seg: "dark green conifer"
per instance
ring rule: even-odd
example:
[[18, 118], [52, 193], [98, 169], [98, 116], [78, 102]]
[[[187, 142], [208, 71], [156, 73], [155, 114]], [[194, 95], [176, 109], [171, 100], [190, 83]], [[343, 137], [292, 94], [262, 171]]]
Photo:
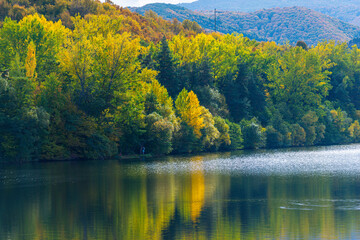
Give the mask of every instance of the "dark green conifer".
[[166, 39], [164, 35], [161, 44], [160, 51], [157, 57], [158, 66], [157, 69], [159, 72], [157, 77], [159, 81], [168, 91], [170, 96], [174, 98], [178, 92], [178, 85], [175, 76], [174, 65], [170, 50]]

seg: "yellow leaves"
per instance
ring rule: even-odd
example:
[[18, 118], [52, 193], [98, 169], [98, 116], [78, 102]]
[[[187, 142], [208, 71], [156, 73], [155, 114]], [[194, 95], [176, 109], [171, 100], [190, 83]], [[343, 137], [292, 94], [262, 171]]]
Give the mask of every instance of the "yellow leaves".
[[199, 139], [202, 135], [200, 131], [205, 125], [204, 124], [204, 120], [202, 116], [203, 112], [203, 110], [202, 106], [200, 106], [198, 99], [196, 95], [193, 91], [188, 92], [186, 89], [183, 89], [181, 93], [179, 95], [175, 103], [176, 107], [177, 110], [182, 120], [183, 121], [193, 128], [193, 130], [195, 134]]
[[204, 204], [205, 196], [205, 181], [203, 169], [203, 158], [201, 157], [193, 157], [195, 158], [191, 158], [191, 164], [193, 168], [191, 172], [191, 200], [190, 198], [191, 206], [191, 218], [193, 222], [196, 222], [201, 213], [202, 208]]
[[182, 65], [188, 63], [195, 62], [199, 60], [201, 56], [200, 57], [199, 47], [195, 41], [194, 38], [190, 38], [186, 37], [183, 35], [175, 35], [169, 43], [169, 47], [175, 58], [179, 61], [180, 65]]
[[21, 64], [26, 65], [27, 75], [30, 78], [34, 78], [36, 74], [34, 70], [36, 68], [37, 73], [41, 79], [41, 81], [44, 81], [44, 77], [50, 73], [57, 64], [57, 58], [63, 42], [69, 31], [59, 21], [55, 23], [47, 20], [42, 16], [36, 14], [24, 17], [21, 21], [17, 22], [7, 18], [4, 22], [0, 32], [0, 61], [8, 68], [11, 62], [14, 61], [16, 55], [19, 56]]
[[202, 113], [202, 108], [199, 103], [198, 99], [196, 95], [193, 91], [190, 91], [188, 96], [189, 98], [189, 105], [190, 109], [188, 117], [189, 117], [189, 125], [193, 127], [194, 129], [195, 134], [200, 137], [201, 136], [201, 132], [200, 131], [204, 126], [203, 121], [204, 121], [202, 117], [200, 117]]
[[152, 82], [152, 84], [151, 89], [157, 98], [158, 102], [163, 105], [166, 105], [171, 104], [172, 106], [172, 100], [170, 96], [168, 94], [167, 89], [160, 84], [155, 78]]
[[268, 99], [270, 97], [270, 93], [269, 93], [268, 89], [263, 90], [265, 91], [265, 95]]
[[280, 66], [283, 66], [283, 63], [282, 59], [278, 59], [278, 62]]
[[349, 133], [349, 134], [351, 137], [356, 139], [356, 140], [360, 139], [360, 125], [358, 120], [355, 120], [348, 129]]
[[330, 112], [334, 120], [335, 119], [336, 119], [338, 115], [338, 112], [335, 110], [331, 110]]
[[345, 132], [346, 130], [347, 121], [352, 120], [347, 117], [347, 113], [341, 110], [341, 108], [337, 108], [339, 109], [334, 110], [336, 109], [331, 110], [330, 113], [333, 119], [333, 121], [337, 127], [340, 131], [341, 132]]
[[169, 47], [174, 57], [180, 65], [197, 62], [199, 62], [206, 57], [212, 65], [212, 72], [215, 79], [220, 78], [236, 70], [239, 58], [245, 61], [255, 54], [259, 54], [259, 58], [265, 58], [266, 56], [256, 49], [254, 43], [245, 38], [241, 35], [219, 35], [199, 34], [192, 37], [186, 37], [183, 35], [178, 35], [174, 37], [169, 42]]
[[[65, 39], [70, 32], [70, 30], [66, 28], [62, 24], [60, 20], [56, 22], [48, 21], [44, 16], [40, 16], [37, 14], [33, 14], [35, 15], [29, 15], [23, 18], [19, 23], [21, 27], [21, 29], [27, 31], [31, 32], [35, 32], [39, 30], [35, 28], [43, 28], [45, 33], [42, 37], [44, 41], [56, 41], [51, 44], [55, 44], [57, 46]], [[31, 42], [31, 39], [27, 40]]]
[[116, 84], [126, 84], [135, 79], [134, 75], [139, 67], [138, 58], [139, 54], [143, 51], [138, 38], [132, 39], [129, 33], [115, 34], [116, 35], [109, 34], [105, 35], [99, 34], [90, 40], [91, 42], [94, 59], [94, 70], [102, 76], [100, 83], [107, 87], [111, 85], [112, 88]]
[[141, 89], [141, 82], [150, 82], [155, 78], [156, 72], [146, 69], [140, 71], [140, 64], [138, 56], [146, 50], [141, 46], [139, 38], [132, 37], [130, 33], [120, 33], [116, 32], [119, 28], [122, 22], [121, 18], [110, 19], [109, 16], [101, 15], [99, 16], [90, 16], [85, 19], [80, 18], [79, 16], [73, 19], [75, 28], [66, 43], [65, 48], [61, 56], [61, 67], [73, 77], [75, 86], [83, 91], [90, 85], [95, 89], [105, 92], [120, 91], [126, 91], [132, 88]]
[[36, 58], [35, 54], [36, 48], [34, 43], [32, 41], [28, 46], [28, 50], [26, 59], [25, 64], [26, 73], [26, 77], [33, 80], [36, 79], [36, 71], [35, 73], [36, 65]]

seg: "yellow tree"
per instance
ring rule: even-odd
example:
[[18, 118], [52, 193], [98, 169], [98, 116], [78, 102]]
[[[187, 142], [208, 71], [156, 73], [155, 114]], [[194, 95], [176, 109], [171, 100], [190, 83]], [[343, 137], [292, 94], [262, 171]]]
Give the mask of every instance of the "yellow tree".
[[38, 83], [36, 83], [37, 78], [36, 67], [36, 47], [32, 40], [28, 46], [28, 50], [27, 55], [25, 62], [26, 77], [31, 81], [33, 86], [35, 86], [35, 95], [40, 89], [41, 81], [38, 81]]
[[31, 40], [31, 42], [28, 46], [28, 50], [26, 60], [25, 62], [26, 76], [27, 77], [30, 79], [32, 79], [36, 78], [36, 71], [35, 73], [36, 65], [36, 51], [34, 43]]
[[62, 47], [64, 39], [65, 39], [69, 30], [62, 25], [60, 21], [55, 23], [47, 20], [42, 16], [36, 14], [24, 17], [21, 21], [17, 22], [8, 18], [4, 21], [0, 30], [0, 68], [11, 69], [11, 65], [16, 60], [17, 56], [22, 66], [26, 65], [26, 76], [39, 82], [38, 85], [45, 80], [49, 74], [58, 70], [58, 54]]
[[359, 141], [360, 137], [360, 125], [358, 121], [359, 120], [355, 120], [348, 129], [350, 136], [351, 137], [356, 141]]
[[188, 92], [186, 89], [183, 89], [178, 96], [178, 97], [175, 103], [177, 112], [180, 116], [181, 120], [184, 122], [188, 125], [192, 127], [195, 134], [198, 138], [200, 138], [202, 134], [201, 134], [200, 130], [204, 128], [204, 120], [202, 116], [203, 112], [203, 108], [202, 107], [199, 103], [199, 101], [196, 95], [193, 91]]

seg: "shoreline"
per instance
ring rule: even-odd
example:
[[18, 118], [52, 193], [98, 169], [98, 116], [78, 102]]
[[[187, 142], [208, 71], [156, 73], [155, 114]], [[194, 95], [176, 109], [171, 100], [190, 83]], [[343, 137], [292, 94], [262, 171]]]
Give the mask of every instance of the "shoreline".
[[0, 161], [0, 165], [20, 165], [30, 163], [49, 163], [72, 162], [79, 162], [102, 161], [115, 161], [113, 160], [121, 161], [125, 161], [144, 160], [158, 158], [173, 156], [195, 156], [204, 154], [227, 153], [231, 153], [241, 151], [247, 152], [252, 151], [260, 151], [265, 150], [269, 151], [299, 149], [297, 150], [309, 148], [326, 147], [337, 146], [356, 145], [360, 144], [360, 143], [341, 143], [343, 144], [319, 145], [294, 147], [294, 146], [279, 148], [270, 148], [248, 149], [242, 149], [230, 151], [226, 151], [204, 152], [184, 153], [180, 153], [164, 155], [154, 155], [150, 153], [142, 155], [138, 154], [118, 155], [110, 158], [104, 159], [89, 159], [73, 158], [57, 160], [40, 160], [24, 161], [20, 162], [12, 161], [7, 162], [5, 161]]

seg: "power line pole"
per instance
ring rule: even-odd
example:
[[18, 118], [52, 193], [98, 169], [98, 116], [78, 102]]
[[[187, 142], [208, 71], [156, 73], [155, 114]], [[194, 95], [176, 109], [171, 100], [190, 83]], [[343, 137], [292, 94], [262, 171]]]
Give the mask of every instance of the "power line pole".
[[216, 17], [216, 7], [214, 10], [214, 16], [215, 30], [215, 34], [217, 32], [217, 28]]

